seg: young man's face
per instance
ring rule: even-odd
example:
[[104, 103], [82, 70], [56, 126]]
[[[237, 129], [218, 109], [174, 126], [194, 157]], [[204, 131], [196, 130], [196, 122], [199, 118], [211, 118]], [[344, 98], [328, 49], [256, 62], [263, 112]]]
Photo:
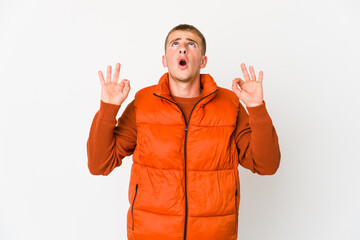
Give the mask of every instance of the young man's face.
[[[166, 53], [162, 57], [163, 66], [168, 68], [169, 73], [170, 77], [179, 81], [187, 81], [195, 79], [196, 77], [200, 75], [200, 69], [206, 67], [207, 57], [201, 55], [201, 39], [195, 34], [188, 31], [178, 30], [173, 32], [169, 35], [168, 40], [166, 44]], [[181, 59], [186, 60], [182, 63]], [[185, 64], [184, 67], [180, 64]]]

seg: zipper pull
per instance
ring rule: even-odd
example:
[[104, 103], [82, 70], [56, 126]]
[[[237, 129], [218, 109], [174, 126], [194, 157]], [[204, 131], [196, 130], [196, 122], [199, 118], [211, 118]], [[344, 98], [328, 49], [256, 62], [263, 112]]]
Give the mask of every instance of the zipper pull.
[[188, 129], [188, 125], [185, 126], [185, 131], [189, 130]]

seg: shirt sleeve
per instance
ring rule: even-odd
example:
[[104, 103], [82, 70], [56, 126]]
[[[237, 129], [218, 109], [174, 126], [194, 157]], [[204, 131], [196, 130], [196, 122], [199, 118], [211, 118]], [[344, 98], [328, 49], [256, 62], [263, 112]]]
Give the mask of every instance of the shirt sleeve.
[[273, 175], [279, 167], [281, 157], [277, 134], [270, 117], [266, 109], [265, 100], [261, 105], [254, 107], [246, 107], [249, 113], [249, 115], [240, 102], [240, 108], [237, 122], [236, 137], [236, 143], [238, 151], [239, 160], [239, 164], [245, 168], [250, 170], [254, 173], [261, 175]]
[[137, 140], [137, 133], [135, 115], [134, 100], [130, 102], [118, 120], [116, 120], [116, 116], [121, 106], [104, 102], [100, 99], [100, 109], [95, 115], [91, 126], [87, 143], [88, 168], [92, 175], [108, 175], [115, 168], [121, 165], [123, 157], [132, 155], [135, 149]]

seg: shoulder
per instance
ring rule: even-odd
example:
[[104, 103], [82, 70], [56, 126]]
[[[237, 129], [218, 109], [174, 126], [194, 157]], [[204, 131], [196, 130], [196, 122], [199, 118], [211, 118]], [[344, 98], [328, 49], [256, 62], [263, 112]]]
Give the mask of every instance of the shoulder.
[[144, 108], [151, 109], [151, 105], [155, 104], [154, 103], [155, 98], [153, 94], [155, 92], [157, 85], [150, 85], [139, 90], [135, 93], [134, 100], [134, 105], [135, 109], [142, 108]]
[[153, 85], [152, 85], [139, 89], [135, 94], [135, 96], [137, 96], [148, 93], [148, 92], [152, 92], [156, 89], [157, 85], [155, 84]]
[[148, 86], [143, 88], [139, 90], [135, 93], [135, 99], [140, 99], [150, 94], [152, 95], [152, 94], [155, 90], [157, 86], [158, 85], [150, 85], [152, 86]]
[[234, 104], [234, 105], [238, 105], [240, 103], [239, 100], [238, 96], [235, 93], [235, 92], [226, 88], [221, 87], [217, 86], [217, 97], [223, 99], [224, 101], [228, 101]]

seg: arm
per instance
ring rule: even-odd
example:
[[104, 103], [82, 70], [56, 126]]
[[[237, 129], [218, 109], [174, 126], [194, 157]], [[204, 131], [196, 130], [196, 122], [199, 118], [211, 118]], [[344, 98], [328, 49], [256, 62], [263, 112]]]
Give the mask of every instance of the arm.
[[120, 108], [120, 105], [116, 105], [100, 101], [100, 110], [96, 113], [92, 123], [87, 144], [88, 166], [90, 172], [94, 175], [107, 175], [116, 167], [121, 166], [123, 157], [132, 155], [135, 149], [136, 145], [137, 132], [135, 119], [134, 100], [127, 106], [122, 115], [118, 120], [117, 126], [115, 126], [117, 122], [116, 117], [117, 113]]
[[[238, 122], [236, 132], [236, 140], [239, 156], [239, 163], [244, 167], [251, 170], [253, 173], [257, 173], [261, 175], [273, 175], [277, 170], [280, 163], [280, 151], [278, 143], [278, 138], [270, 117], [265, 107], [265, 102], [263, 99], [262, 83], [263, 79], [263, 73], [261, 70], [257, 81], [253, 66], [250, 66], [250, 76], [244, 63], [242, 63], [241, 66], [245, 81], [240, 78], [234, 78], [232, 88], [240, 100], [244, 102], [249, 113], [248, 115], [241, 103], [238, 118]], [[239, 85], [241, 89], [238, 88]]]
[[260, 175], [270, 175], [275, 174], [279, 166], [281, 156], [276, 131], [272, 123], [272, 121], [266, 109], [265, 102], [264, 100], [263, 103], [255, 107], [247, 107], [249, 114], [249, 116], [244, 108], [240, 103], [240, 107], [236, 132], [236, 141], [240, 165]]
[[130, 85], [129, 80], [125, 79], [118, 83], [121, 64], [117, 62], [113, 78], [111, 78], [111, 66], [109, 65], [107, 69], [106, 82], [101, 71], [98, 72], [102, 89], [101, 90], [100, 110], [96, 113], [92, 123], [87, 143], [88, 167], [91, 173], [95, 175], [108, 175], [115, 167], [120, 166], [124, 157], [132, 154], [134, 150], [136, 142], [136, 130], [134, 133], [134, 124], [136, 128], [133, 103], [128, 105], [123, 114], [119, 119], [118, 127], [116, 125], [116, 116], [120, 107], [127, 97], [130, 90]]

